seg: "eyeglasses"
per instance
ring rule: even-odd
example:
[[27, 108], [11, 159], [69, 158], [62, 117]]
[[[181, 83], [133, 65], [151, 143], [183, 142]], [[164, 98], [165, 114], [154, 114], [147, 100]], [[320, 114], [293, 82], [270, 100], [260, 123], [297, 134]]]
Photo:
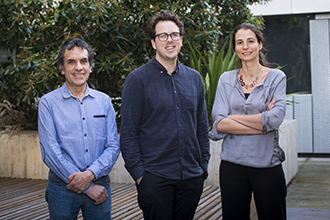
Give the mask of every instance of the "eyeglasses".
[[181, 34], [178, 32], [174, 32], [170, 34], [164, 33], [162, 33], [155, 35], [155, 38], [158, 37], [160, 41], [164, 42], [164, 41], [168, 40], [169, 35], [171, 37], [173, 41], [176, 41], [180, 39]]

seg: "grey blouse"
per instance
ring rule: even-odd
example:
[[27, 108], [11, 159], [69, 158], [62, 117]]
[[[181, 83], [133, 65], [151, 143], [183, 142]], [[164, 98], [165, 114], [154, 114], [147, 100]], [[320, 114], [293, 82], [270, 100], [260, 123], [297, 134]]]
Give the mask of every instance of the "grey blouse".
[[[238, 78], [239, 68], [222, 74], [219, 80], [214, 103], [212, 113], [212, 121], [213, 127], [209, 133], [209, 137], [213, 140], [218, 140], [223, 139], [221, 158], [222, 160], [250, 167], [263, 168], [273, 167], [283, 162], [285, 158], [284, 151], [280, 148], [279, 143], [278, 128], [282, 122], [285, 114], [286, 104], [286, 75], [280, 70], [276, 69], [272, 69], [265, 78], [264, 82], [256, 86], [251, 93], [246, 99]], [[229, 115], [240, 114], [258, 114], [261, 113], [261, 120], [263, 128], [263, 134], [253, 135], [238, 135], [219, 132], [215, 129], [218, 122]], [[271, 110], [267, 111], [268, 104], [275, 97], [275, 104]]]

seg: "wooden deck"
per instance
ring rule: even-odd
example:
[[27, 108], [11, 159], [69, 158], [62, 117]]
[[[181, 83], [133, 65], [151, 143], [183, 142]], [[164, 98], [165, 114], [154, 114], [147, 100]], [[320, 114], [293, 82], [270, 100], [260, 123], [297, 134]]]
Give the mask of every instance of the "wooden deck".
[[[0, 219], [6, 220], [13, 219], [49, 219], [47, 203], [45, 201], [45, 190], [47, 186], [47, 180], [18, 179], [16, 178], [6, 178], [0, 177]], [[134, 184], [125, 184], [111, 183], [112, 195], [112, 219], [115, 220], [136, 220], [143, 219], [142, 212], [139, 207], [136, 199], [137, 193]], [[218, 187], [210, 186], [205, 186], [194, 219], [199, 220], [206, 219], [221, 220], [222, 218], [220, 191]], [[78, 219], [83, 219], [80, 212]]]

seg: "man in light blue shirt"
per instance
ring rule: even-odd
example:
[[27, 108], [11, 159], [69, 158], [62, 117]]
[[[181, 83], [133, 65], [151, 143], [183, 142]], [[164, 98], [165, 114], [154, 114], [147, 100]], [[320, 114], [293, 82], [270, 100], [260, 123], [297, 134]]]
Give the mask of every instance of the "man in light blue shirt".
[[87, 82], [93, 66], [93, 52], [87, 43], [80, 39], [68, 39], [61, 47], [58, 57], [58, 67], [65, 79], [63, 86], [45, 95], [40, 99], [38, 113], [38, 125], [41, 151], [43, 160], [50, 169], [46, 197], [49, 209], [50, 219], [76, 219], [80, 208], [85, 219], [111, 219], [111, 195], [109, 174], [118, 157], [120, 150], [114, 109], [109, 96], [101, 92], [89, 88]]

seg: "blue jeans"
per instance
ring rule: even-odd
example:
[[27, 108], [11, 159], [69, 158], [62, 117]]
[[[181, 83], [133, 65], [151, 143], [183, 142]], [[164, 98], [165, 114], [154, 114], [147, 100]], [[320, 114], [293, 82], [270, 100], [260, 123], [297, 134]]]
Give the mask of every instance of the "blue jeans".
[[73, 191], [67, 189], [67, 184], [63, 181], [50, 170], [48, 184], [46, 192], [46, 200], [48, 204], [49, 212], [51, 220], [71, 220], [76, 219], [80, 209], [82, 210], [83, 218], [86, 220], [92, 219], [103, 220], [111, 220], [111, 198], [110, 179], [108, 175], [103, 177], [98, 180], [94, 181], [94, 185], [95, 184], [101, 185], [105, 187], [109, 195], [108, 200], [104, 203], [98, 204], [100, 205], [95, 205], [93, 200], [83, 193], [79, 194]]

